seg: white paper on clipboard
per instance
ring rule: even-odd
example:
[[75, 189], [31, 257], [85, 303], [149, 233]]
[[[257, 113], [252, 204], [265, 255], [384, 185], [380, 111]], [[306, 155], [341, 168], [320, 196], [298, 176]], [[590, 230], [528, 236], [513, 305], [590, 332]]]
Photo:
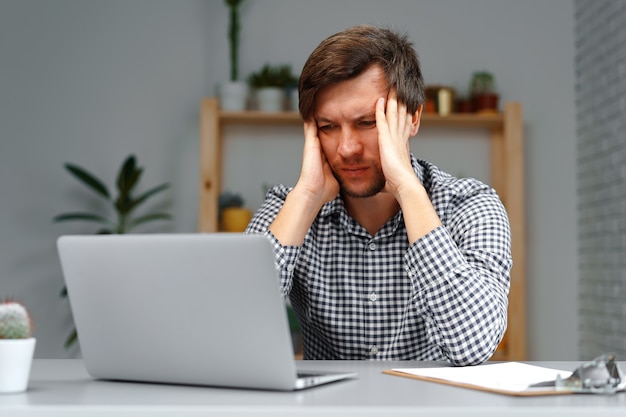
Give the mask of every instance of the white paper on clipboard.
[[530, 385], [547, 381], [554, 381], [559, 374], [563, 379], [569, 377], [573, 372], [548, 368], [517, 362], [501, 363], [462, 367], [414, 368], [403, 368], [393, 369], [385, 372], [393, 375], [413, 377], [419, 379], [459, 386], [507, 394], [530, 393], [540, 396], [542, 391], [549, 392], [555, 392], [555, 387], [534, 388]]

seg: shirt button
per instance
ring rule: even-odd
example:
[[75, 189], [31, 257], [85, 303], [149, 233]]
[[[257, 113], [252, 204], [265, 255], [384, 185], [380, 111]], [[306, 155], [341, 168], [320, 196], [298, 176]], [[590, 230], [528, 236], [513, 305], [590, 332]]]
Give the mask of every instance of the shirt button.
[[370, 354], [373, 355], [377, 355], [379, 352], [379, 348], [375, 345], [370, 348]]
[[377, 248], [377, 247], [376, 243], [372, 243], [374, 242], [370, 243], [368, 247], [371, 251], [375, 251]]
[[291, 272], [294, 270], [295, 266], [293, 264], [289, 264], [287, 267], [287, 269], [290, 273]]
[[377, 294], [375, 292], [371, 292], [368, 297], [370, 301], [375, 302], [377, 299]]

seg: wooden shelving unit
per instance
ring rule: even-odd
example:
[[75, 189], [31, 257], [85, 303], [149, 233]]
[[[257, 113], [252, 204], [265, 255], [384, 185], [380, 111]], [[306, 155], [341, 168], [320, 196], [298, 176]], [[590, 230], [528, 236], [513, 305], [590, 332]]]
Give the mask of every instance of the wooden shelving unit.
[[[511, 287], [509, 301], [508, 329], [503, 342], [494, 356], [492, 360], [525, 360], [527, 356], [526, 345], [526, 299], [525, 276], [525, 209], [524, 154], [523, 121], [521, 104], [517, 102], [510, 102], [505, 104], [503, 113], [487, 114], [451, 114], [447, 116], [440, 116], [432, 114], [422, 114], [421, 126], [472, 129], [487, 129], [490, 133], [491, 157], [491, 184], [496, 190], [507, 208], [512, 232], [512, 251], [514, 263], [511, 275]], [[218, 98], [206, 98], [201, 102], [200, 115], [200, 147], [199, 232], [218, 232], [218, 199], [221, 187], [222, 128], [227, 125], [299, 125], [303, 122], [297, 112], [269, 113], [255, 111], [231, 112], [219, 110]]]

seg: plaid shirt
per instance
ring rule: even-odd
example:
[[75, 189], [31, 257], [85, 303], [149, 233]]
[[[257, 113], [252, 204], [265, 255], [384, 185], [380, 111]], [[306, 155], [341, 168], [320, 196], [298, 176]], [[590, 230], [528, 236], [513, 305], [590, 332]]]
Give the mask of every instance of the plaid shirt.
[[501, 340], [506, 329], [510, 269], [512, 264], [510, 249], [510, 230], [507, 214], [495, 191], [477, 180], [454, 178], [428, 162], [412, 158], [413, 169], [427, 191], [443, 224], [410, 246], [401, 210], [373, 236], [347, 214], [340, 196], [323, 206], [309, 230], [301, 247], [282, 246], [268, 229], [291, 189], [280, 185], [273, 187], [250, 223], [246, 232], [265, 234], [274, 244], [283, 295], [289, 298], [302, 327], [305, 359], [358, 359], [447, 361], [456, 365], [478, 364], [488, 360]]

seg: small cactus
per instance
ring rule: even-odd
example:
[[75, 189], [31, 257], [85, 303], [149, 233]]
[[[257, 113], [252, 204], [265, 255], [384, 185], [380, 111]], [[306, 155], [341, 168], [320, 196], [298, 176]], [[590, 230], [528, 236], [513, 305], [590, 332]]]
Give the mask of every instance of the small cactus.
[[235, 193], [228, 191], [226, 191], [219, 195], [218, 205], [220, 210], [231, 207], [243, 207], [244, 204], [244, 200], [240, 194]]
[[32, 323], [29, 312], [27, 310], [23, 305], [18, 302], [11, 300], [0, 301], [0, 339], [22, 339], [31, 337], [32, 327]]

